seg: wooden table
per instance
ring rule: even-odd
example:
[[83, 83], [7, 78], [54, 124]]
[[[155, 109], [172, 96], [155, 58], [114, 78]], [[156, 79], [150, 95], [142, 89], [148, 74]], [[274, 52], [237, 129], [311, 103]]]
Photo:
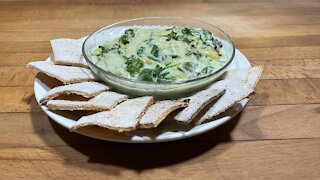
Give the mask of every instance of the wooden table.
[[[185, 179], [320, 179], [320, 1], [283, 1], [279, 3], [275, 0], [260, 2], [242, 0], [238, 2], [232, 0], [215, 2], [211, 1], [168, 1], [164, 2], [140, 0], [126, 1], [81, 0], [61, 3], [53, 1], [22, 1], [0, 2], [0, 138], [0, 179], [58, 179], [62, 178], [79, 179]], [[175, 142], [155, 144], [123, 144], [99, 141], [72, 133], [53, 122], [41, 111], [34, 98], [33, 87], [35, 71], [26, 68], [26, 63], [36, 60], [43, 60], [52, 52], [48, 40], [61, 37], [78, 38], [112, 22], [142, 16], [182, 16], [191, 17], [212, 23], [224, 29], [233, 39], [236, 45], [248, 58], [253, 65], [265, 65], [265, 70], [253, 96], [245, 110], [230, 122], [208, 133], [192, 138]]]

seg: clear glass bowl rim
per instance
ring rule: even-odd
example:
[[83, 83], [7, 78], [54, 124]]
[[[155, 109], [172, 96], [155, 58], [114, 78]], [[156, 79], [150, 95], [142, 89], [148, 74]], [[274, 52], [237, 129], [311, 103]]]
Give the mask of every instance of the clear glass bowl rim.
[[[220, 28], [210, 23], [200, 20], [190, 18], [182, 17], [158, 16], [160, 17], [145, 17], [130, 19], [125, 20], [116, 22], [109, 25], [101, 28], [95, 31], [87, 37], [82, 46], [82, 52], [85, 59], [87, 63], [106, 74], [116, 79], [120, 79], [124, 81], [133, 82], [142, 84], [155, 85], [177, 85], [190, 83], [200, 81], [209, 77], [217, 74], [223, 70], [228, 67], [229, 64], [233, 61], [235, 54], [235, 47], [233, 42], [229, 35], [226, 33]], [[220, 31], [223, 35], [227, 37], [228, 41], [231, 43], [232, 47], [232, 54], [230, 58], [226, 64], [222, 67], [213, 73], [197, 78], [185, 81], [173, 82], [153, 82], [138, 80], [131, 79], [119, 76], [116, 75], [101, 68], [97, 66], [92, 62], [90, 60], [85, 51], [85, 47], [87, 40], [94, 36], [96, 34], [106, 29], [111, 28], [116, 25], [117, 25], [128, 22], [132, 22], [142, 20], [151, 20], [154, 19], [166, 19], [171, 20], [169, 19], [189, 20], [206, 24], [215, 28]]]

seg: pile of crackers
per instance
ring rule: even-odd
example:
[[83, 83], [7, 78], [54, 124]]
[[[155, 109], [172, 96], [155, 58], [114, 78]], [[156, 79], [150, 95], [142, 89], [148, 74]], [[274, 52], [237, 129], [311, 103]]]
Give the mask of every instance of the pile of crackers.
[[[214, 83], [209, 87], [190, 96], [180, 99], [155, 101], [154, 97], [150, 96], [131, 98], [127, 95], [118, 92], [97, 78], [89, 68], [82, 54], [82, 45], [85, 39], [60, 39], [50, 40], [53, 52], [53, 60], [30, 62], [27, 66], [35, 69], [47, 75], [60, 81], [64, 85], [55, 87], [48, 91], [44, 97], [40, 100], [40, 104], [51, 110], [74, 111], [94, 111], [94, 114], [83, 116], [77, 120], [70, 130], [72, 131], [81, 127], [90, 126], [98, 126], [121, 132], [134, 130], [138, 128], [156, 128], [170, 114], [175, 110], [174, 120], [183, 123], [191, 123], [200, 124], [208, 121], [224, 112], [238, 102], [252, 94], [264, 68], [262, 67], [253, 67], [230, 70], [225, 73], [222, 79]], [[73, 94], [86, 98], [85, 102], [74, 99], [65, 99], [57, 98], [65, 94]], [[195, 118], [209, 103], [211, 107], [199, 118]]]

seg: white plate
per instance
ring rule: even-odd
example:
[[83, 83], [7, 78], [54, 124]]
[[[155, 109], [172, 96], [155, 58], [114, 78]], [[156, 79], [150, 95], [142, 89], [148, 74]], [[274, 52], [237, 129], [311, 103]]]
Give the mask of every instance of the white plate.
[[[132, 143], [151, 143], [158, 142], [171, 141], [191, 137], [196, 135], [201, 134], [213, 129], [230, 120], [240, 112], [248, 102], [248, 98], [241, 101], [217, 119], [200, 125], [196, 126], [192, 124], [186, 125], [180, 124], [170, 119], [166, 120], [158, 127], [154, 129], [145, 129], [137, 130], [132, 132], [120, 133], [102, 128], [93, 126], [79, 129], [75, 132], [86, 136], [98, 139], [110, 141]], [[72, 126], [79, 117], [79, 112], [60, 112], [52, 111], [48, 110], [45, 106], [40, 105], [42, 109], [51, 119], [64, 127], [68, 129]], [[236, 50], [235, 58], [228, 68], [229, 69], [233, 69], [243, 67], [251, 67], [250, 63], [242, 53], [238, 50]], [[43, 97], [50, 88], [44, 83], [40, 80], [39, 76], [37, 76], [34, 83], [34, 90], [36, 99], [39, 105], [39, 100]]]

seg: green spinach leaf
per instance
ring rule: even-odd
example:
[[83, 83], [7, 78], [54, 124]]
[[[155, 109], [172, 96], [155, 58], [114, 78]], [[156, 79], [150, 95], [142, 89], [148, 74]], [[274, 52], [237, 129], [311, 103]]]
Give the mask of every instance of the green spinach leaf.
[[131, 37], [132, 39], [135, 35], [134, 30], [132, 29], [128, 29], [123, 33], [125, 34], [120, 37], [120, 42], [123, 44], [128, 44]]
[[126, 61], [127, 66], [126, 68], [128, 72], [132, 75], [134, 75], [138, 73], [139, 73], [140, 70], [144, 65], [143, 61], [138, 58], [132, 56], [129, 58], [127, 58], [127, 63]]
[[143, 69], [139, 74], [139, 79], [143, 80], [144, 81], [148, 81], [152, 82], [153, 80], [153, 70], [151, 69]]
[[151, 52], [151, 53], [154, 57], [158, 57], [159, 53], [159, 49], [157, 45], [153, 45]]
[[166, 82], [170, 81], [174, 81], [176, 78], [169, 72], [162, 73], [167, 68], [164, 68], [158, 65], [155, 65], [157, 66], [153, 69], [143, 69], [139, 74], [139, 79], [146, 81], [157, 82], [161, 82], [166, 81]]
[[137, 51], [137, 55], [140, 56], [144, 53], [145, 47], [140, 47]]

